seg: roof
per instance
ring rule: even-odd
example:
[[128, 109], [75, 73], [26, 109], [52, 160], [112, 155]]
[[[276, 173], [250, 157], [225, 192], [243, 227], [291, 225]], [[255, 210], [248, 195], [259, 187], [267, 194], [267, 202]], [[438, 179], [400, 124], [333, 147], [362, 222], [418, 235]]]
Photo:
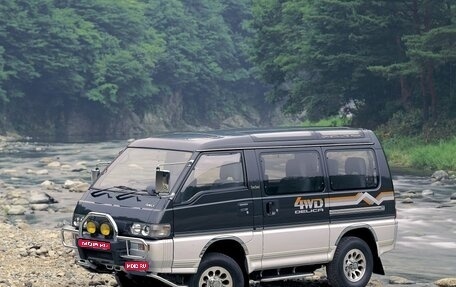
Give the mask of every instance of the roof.
[[378, 144], [378, 141], [372, 131], [364, 129], [342, 128], [271, 128], [267, 129], [243, 129], [223, 130], [203, 132], [195, 132], [173, 133], [137, 140], [131, 143], [129, 147], [156, 148], [189, 151], [215, 150], [239, 148], [265, 148], [281, 146], [295, 146], [325, 144], [349, 145], [356, 144]]

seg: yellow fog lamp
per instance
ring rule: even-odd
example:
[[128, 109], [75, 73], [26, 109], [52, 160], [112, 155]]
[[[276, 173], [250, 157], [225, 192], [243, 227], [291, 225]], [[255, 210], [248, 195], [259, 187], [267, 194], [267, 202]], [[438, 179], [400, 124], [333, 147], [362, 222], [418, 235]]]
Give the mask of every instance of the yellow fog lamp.
[[97, 224], [93, 221], [87, 221], [86, 230], [91, 234], [95, 234], [97, 230]]
[[104, 222], [106, 223], [102, 223], [100, 227], [100, 233], [105, 236], [109, 236], [111, 233], [111, 227], [108, 223]]

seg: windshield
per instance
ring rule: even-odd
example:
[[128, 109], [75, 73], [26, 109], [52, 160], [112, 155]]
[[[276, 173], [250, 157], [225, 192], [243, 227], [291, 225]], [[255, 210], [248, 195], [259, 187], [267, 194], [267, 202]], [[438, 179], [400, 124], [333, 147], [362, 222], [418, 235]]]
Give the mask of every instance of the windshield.
[[96, 182], [93, 187], [99, 189], [103, 189], [118, 186], [125, 186], [132, 189], [141, 190], [151, 189], [155, 191], [155, 174], [157, 165], [162, 169], [169, 170], [171, 174], [170, 181], [170, 189], [173, 186], [191, 156], [192, 152], [186, 152], [156, 149], [136, 148], [127, 148], [107, 169], [99, 178]]

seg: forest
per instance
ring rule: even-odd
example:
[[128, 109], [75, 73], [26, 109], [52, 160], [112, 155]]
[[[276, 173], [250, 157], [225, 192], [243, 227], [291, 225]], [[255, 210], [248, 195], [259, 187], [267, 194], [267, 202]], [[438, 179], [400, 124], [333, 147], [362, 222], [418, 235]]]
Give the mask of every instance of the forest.
[[153, 128], [184, 129], [191, 127], [220, 128], [225, 120], [236, 115], [245, 119], [238, 124], [271, 125], [277, 110], [291, 118], [313, 122], [333, 117], [344, 117], [350, 125], [375, 129], [384, 137], [400, 136], [421, 137], [425, 142], [452, 138], [456, 131], [456, 2], [450, 0], [189, 0], [11, 0], [0, 3], [0, 131], [4, 133], [12, 130], [22, 134], [45, 134], [61, 136], [80, 131], [113, 133], [133, 131], [144, 124]]

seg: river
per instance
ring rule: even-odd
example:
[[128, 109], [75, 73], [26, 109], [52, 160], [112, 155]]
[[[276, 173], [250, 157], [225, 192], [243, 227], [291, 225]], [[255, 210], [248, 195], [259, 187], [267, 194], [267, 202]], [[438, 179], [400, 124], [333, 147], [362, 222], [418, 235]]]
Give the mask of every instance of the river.
[[[394, 183], [397, 196], [397, 206], [399, 225], [399, 230], [397, 244], [395, 250], [382, 256], [385, 269], [388, 276], [397, 275], [424, 284], [446, 277], [456, 277], [456, 204], [449, 204], [451, 195], [456, 192], [456, 184], [451, 182], [440, 185], [433, 184], [430, 177], [430, 173], [415, 174], [402, 170], [393, 170]], [[99, 163], [112, 160], [122, 148], [127, 145], [127, 141], [118, 140], [94, 143], [74, 143], [2, 142], [0, 146], [0, 180], [4, 182], [3, 186], [13, 186], [22, 190], [39, 190], [41, 181], [50, 180], [59, 185], [63, 184], [67, 179], [75, 180], [79, 179], [87, 182], [90, 180], [89, 169]], [[45, 191], [59, 202], [52, 211], [37, 211], [25, 214], [26, 220], [38, 227], [55, 228], [65, 221], [70, 223], [72, 211], [77, 200], [81, 197], [81, 193], [76, 193], [64, 189]], [[65, 169], [47, 167], [42, 159], [55, 160], [65, 165]], [[412, 197], [413, 203], [402, 203], [405, 197]], [[47, 174], [37, 175], [35, 171], [47, 169]], [[77, 166], [85, 167], [73, 172]], [[0, 192], [7, 192], [3, 187]], [[384, 276], [382, 281], [387, 281]]]

